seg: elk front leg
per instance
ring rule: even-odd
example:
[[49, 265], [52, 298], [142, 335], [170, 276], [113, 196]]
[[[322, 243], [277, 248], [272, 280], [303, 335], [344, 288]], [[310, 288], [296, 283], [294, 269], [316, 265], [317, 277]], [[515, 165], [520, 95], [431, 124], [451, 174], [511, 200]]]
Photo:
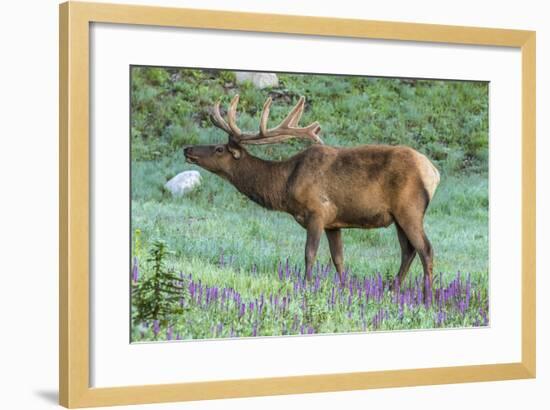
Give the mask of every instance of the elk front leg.
[[344, 285], [343, 284], [344, 259], [343, 254], [343, 246], [341, 233], [341, 229], [326, 229], [325, 232], [328, 240], [332, 261], [334, 265], [339, 276], [340, 284]]
[[318, 249], [323, 228], [321, 220], [317, 218], [311, 218], [307, 225], [307, 236], [305, 252], [306, 278], [308, 281], [312, 279], [312, 271]]

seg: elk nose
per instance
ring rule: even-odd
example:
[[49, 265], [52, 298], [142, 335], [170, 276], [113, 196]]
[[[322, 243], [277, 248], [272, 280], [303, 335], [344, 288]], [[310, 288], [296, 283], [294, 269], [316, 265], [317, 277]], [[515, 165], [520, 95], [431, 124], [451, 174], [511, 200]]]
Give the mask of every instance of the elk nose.
[[191, 154], [191, 147], [187, 146], [186, 148], [185, 146], [183, 150], [184, 154], [184, 155]]

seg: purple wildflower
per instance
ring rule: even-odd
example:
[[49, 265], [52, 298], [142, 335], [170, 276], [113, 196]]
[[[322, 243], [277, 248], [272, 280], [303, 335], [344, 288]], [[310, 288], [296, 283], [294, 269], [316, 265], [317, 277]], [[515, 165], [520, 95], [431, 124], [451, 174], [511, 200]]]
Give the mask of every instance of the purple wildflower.
[[431, 306], [432, 298], [432, 289], [429, 277], [426, 277], [424, 290], [425, 292], [425, 302], [426, 308], [429, 308]]
[[462, 300], [459, 300], [458, 305], [458, 309], [461, 315], [464, 315], [466, 308], [466, 302]]
[[441, 327], [443, 326], [446, 319], [446, 314], [444, 311], [440, 310], [439, 310], [436, 315], [436, 326]]
[[482, 317], [483, 321], [483, 326], [487, 326], [488, 324], [488, 318], [487, 314], [483, 308], [480, 308], [480, 313]]
[[420, 304], [422, 300], [423, 296], [422, 288], [419, 282], [418, 276], [415, 282], [415, 283], [417, 299], [416, 300], [417, 304]]
[[319, 290], [320, 286], [320, 279], [321, 279], [319, 275], [317, 275], [315, 279], [314, 288], [314, 292], [317, 292]]
[[468, 309], [470, 304], [471, 292], [471, 277], [469, 272], [467, 279], [466, 287], [465, 304], [465, 309]]

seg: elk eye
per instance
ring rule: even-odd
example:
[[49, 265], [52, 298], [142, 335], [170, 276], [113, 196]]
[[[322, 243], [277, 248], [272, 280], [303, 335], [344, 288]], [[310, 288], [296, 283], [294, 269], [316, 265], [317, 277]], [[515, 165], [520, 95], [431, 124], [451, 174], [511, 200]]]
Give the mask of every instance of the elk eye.
[[224, 149], [223, 147], [219, 146], [220, 147], [216, 147], [215, 151], [218, 153], [223, 153]]

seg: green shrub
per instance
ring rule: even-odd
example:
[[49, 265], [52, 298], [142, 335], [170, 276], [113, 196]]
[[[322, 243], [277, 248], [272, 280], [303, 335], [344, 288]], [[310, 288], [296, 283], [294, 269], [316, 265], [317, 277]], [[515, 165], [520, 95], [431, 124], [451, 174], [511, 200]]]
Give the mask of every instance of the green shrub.
[[156, 240], [153, 244], [147, 262], [151, 272], [146, 272], [142, 278], [133, 284], [132, 295], [132, 304], [134, 308], [133, 317], [135, 323], [157, 320], [164, 325], [168, 322], [170, 315], [181, 313], [181, 308], [178, 302], [185, 291], [182, 280], [167, 269], [165, 263], [168, 252], [165, 242]]

